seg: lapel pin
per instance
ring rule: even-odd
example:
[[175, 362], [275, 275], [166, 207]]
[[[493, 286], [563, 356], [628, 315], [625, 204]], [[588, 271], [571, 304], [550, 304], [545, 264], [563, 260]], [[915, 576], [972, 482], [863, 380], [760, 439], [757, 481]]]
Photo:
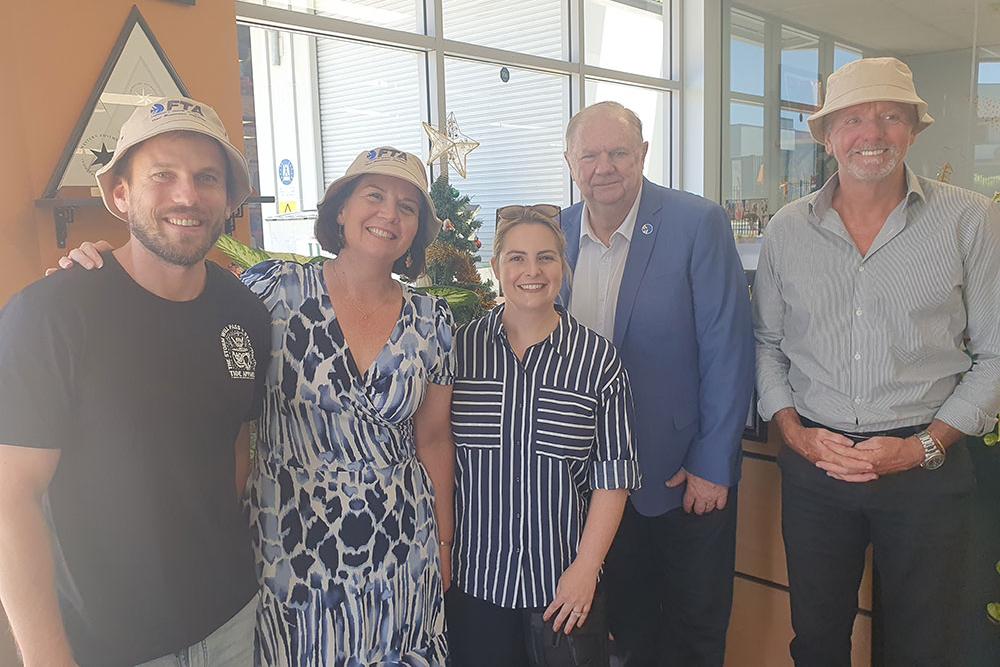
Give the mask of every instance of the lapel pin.
[[642, 233], [647, 236], [651, 234], [653, 230], [653, 226], [650, 223], [646, 223], [642, 225], [641, 230]]

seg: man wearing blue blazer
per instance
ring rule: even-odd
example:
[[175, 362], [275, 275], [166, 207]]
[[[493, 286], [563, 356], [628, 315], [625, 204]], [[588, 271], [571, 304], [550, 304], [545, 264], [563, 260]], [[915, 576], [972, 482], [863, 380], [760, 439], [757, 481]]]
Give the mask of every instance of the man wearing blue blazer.
[[568, 258], [575, 272], [560, 296], [577, 320], [613, 340], [629, 373], [636, 407], [636, 440], [643, 486], [632, 493], [605, 567], [610, 627], [627, 665], [722, 666], [732, 599], [736, 524], [736, 487], [740, 473], [740, 443], [753, 387], [754, 349], [747, 285], [726, 214], [721, 207], [699, 196], [658, 186], [641, 176], [647, 147], [637, 115], [619, 104], [607, 101], [585, 108], [571, 119], [566, 132], [566, 160], [584, 201], [562, 211]]

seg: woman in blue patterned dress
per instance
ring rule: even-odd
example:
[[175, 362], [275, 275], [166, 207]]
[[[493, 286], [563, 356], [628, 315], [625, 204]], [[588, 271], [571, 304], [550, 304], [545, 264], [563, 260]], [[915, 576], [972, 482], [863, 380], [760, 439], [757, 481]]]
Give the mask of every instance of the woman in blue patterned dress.
[[335, 665], [444, 665], [445, 655], [443, 593], [450, 583], [450, 549], [453, 527], [454, 452], [448, 415], [453, 377], [452, 318], [447, 303], [415, 292], [392, 279], [392, 271], [414, 277], [424, 269], [424, 250], [439, 231], [422, 163], [416, 156], [387, 147], [361, 153], [343, 177], [331, 183], [320, 206], [315, 235], [324, 249], [338, 255], [319, 266], [269, 260], [246, 271], [242, 280], [261, 298], [272, 314], [271, 360], [265, 404], [260, 424], [257, 464], [250, 485], [251, 522], [262, 587], [255, 646], [257, 664], [304, 667]]

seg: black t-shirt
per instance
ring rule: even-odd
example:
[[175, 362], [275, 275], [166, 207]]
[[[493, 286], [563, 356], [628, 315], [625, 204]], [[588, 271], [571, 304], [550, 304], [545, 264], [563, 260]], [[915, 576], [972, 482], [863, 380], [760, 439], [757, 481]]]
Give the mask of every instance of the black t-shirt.
[[267, 368], [270, 319], [266, 309], [234, 276], [210, 262], [204, 292], [191, 302], [164, 301], [136, 284], [109, 252], [102, 271], [66, 270], [23, 289], [0, 313], [0, 444], [61, 450], [61, 458], [47, 494], [57, 560], [57, 582], [64, 621], [77, 660], [83, 667], [133, 664], [171, 653], [201, 640], [224, 623], [249, 601], [257, 589], [246, 518], [236, 497], [234, 443], [243, 421], [257, 417]]

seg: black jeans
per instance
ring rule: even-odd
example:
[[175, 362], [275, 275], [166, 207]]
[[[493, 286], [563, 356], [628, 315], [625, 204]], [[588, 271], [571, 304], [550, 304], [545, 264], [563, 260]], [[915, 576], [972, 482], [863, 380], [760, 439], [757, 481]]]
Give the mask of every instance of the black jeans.
[[730, 488], [726, 509], [704, 515], [686, 514], [681, 507], [654, 518], [641, 515], [628, 503], [605, 566], [610, 628], [615, 640], [616, 653], [621, 654], [627, 667], [663, 666], [678, 667], [722, 667], [724, 660], [725, 642], [732, 604], [737, 514], [737, 490]]
[[834, 479], [789, 448], [783, 447], [778, 456], [782, 472], [782, 525], [788, 568], [794, 636], [790, 651], [797, 667], [849, 667], [851, 663], [851, 634], [857, 610], [858, 593], [867, 545], [871, 542], [880, 585], [880, 611], [884, 632], [882, 645], [886, 667], [945, 667], [955, 664], [955, 620], [960, 596], [961, 566], [965, 559], [970, 527], [971, 497], [975, 484], [966, 444], [963, 440], [949, 449], [946, 463], [935, 472], [918, 468], [887, 476], [868, 483], [848, 483]]
[[452, 667], [609, 667], [607, 620], [603, 587], [599, 585], [587, 619], [582, 627], [576, 629], [569, 635], [552, 632], [552, 621], [546, 623], [541, 619], [545, 609], [507, 609], [468, 595], [453, 585], [445, 597], [448, 642]]

